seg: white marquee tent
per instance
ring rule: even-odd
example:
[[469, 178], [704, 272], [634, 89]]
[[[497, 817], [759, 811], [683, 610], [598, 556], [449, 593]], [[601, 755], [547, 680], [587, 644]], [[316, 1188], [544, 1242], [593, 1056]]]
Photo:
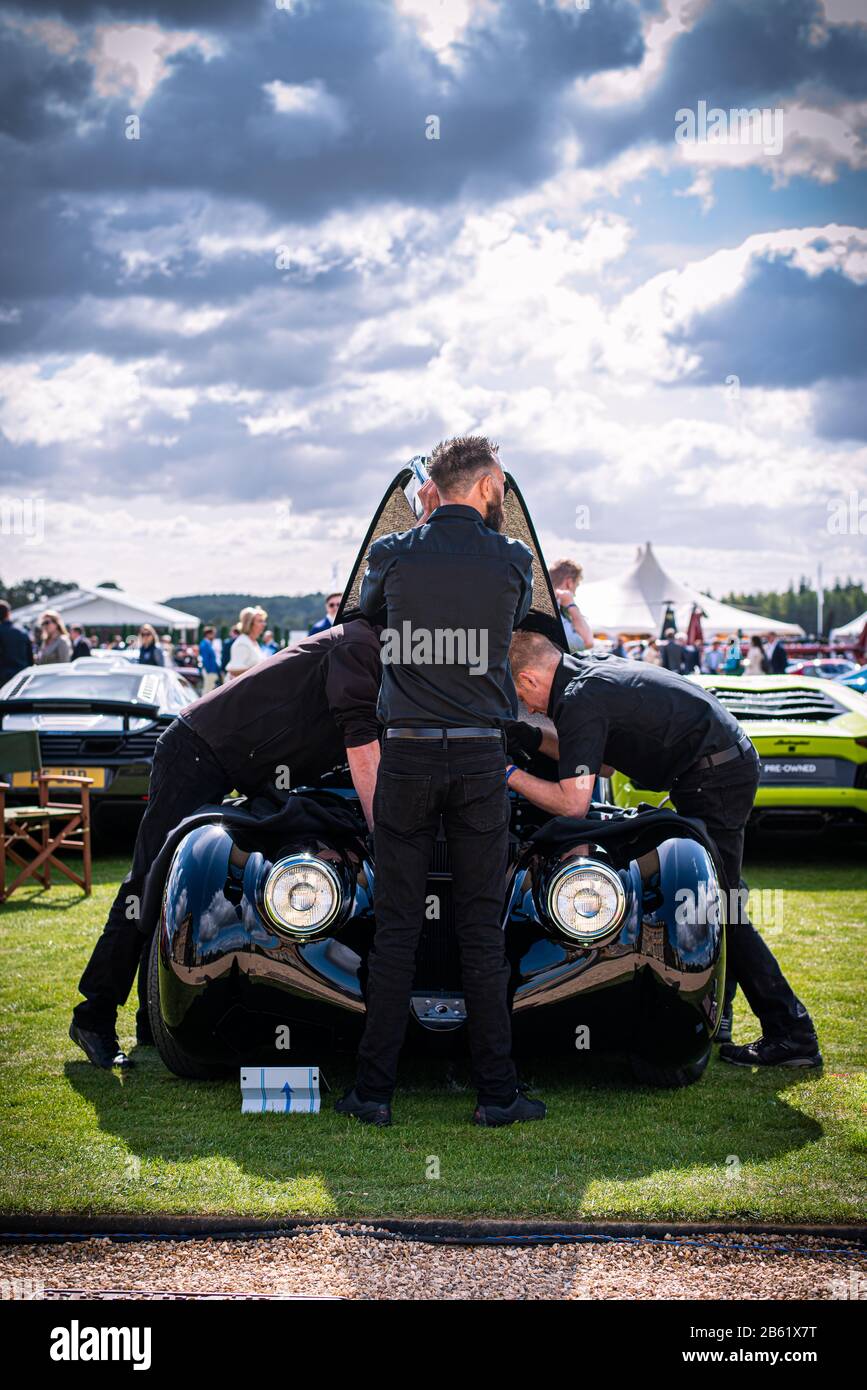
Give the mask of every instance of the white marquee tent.
[[830, 641], [845, 643], [857, 641], [867, 624], [867, 610], [845, 625], [834, 629], [830, 634]]
[[616, 577], [583, 584], [578, 591], [578, 600], [581, 610], [597, 635], [658, 636], [668, 606], [674, 610], [677, 629], [686, 631], [693, 608], [697, 606], [701, 613], [702, 628], [705, 639], [730, 635], [740, 630], [746, 635], [772, 633], [794, 637], [804, 635], [800, 626], [765, 617], [719, 602], [672, 578], [661, 566], [649, 543], [638, 551], [633, 567]]
[[108, 587], [87, 587], [83, 586], [14, 610], [12, 620], [22, 627], [31, 627], [46, 609], [52, 609], [60, 614], [67, 628], [72, 624], [77, 624], [87, 630], [98, 627], [109, 627], [119, 629], [125, 625], [138, 626], [146, 622], [158, 629], [180, 629], [183, 640], [192, 639], [198, 630], [200, 619], [195, 615], [148, 600], [142, 600], [124, 591]]

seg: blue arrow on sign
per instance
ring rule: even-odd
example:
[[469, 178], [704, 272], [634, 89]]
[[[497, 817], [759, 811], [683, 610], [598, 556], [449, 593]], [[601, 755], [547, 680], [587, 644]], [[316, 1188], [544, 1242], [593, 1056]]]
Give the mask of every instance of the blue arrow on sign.
[[288, 1081], [284, 1083], [282, 1089], [286, 1097], [285, 1106], [285, 1111], [289, 1112], [291, 1109], [292, 1089]]

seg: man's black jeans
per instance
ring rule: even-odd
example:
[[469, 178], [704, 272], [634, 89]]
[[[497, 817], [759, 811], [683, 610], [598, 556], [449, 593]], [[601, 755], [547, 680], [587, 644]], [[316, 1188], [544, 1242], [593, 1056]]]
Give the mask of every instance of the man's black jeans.
[[732, 982], [741, 988], [760, 1024], [764, 1038], [809, 1041], [815, 1037], [814, 1027], [805, 1007], [792, 991], [771, 951], [742, 908], [738, 890], [743, 886], [741, 877], [745, 827], [753, 805], [760, 776], [759, 758], [753, 750], [745, 756], [712, 768], [685, 774], [671, 790], [671, 798], [679, 814], [702, 819], [719, 852], [727, 882], [722, 887], [728, 890], [727, 965], [727, 999], [733, 996]]
[[[139, 921], [145, 877], [170, 831], [204, 804], [219, 802], [231, 789], [231, 781], [208, 748], [180, 718], [167, 728], [156, 744], [149, 790], [149, 801], [136, 838], [131, 869], [121, 885], [78, 987], [85, 1000], [74, 1008], [75, 1022], [82, 1028], [96, 1032], [114, 1032], [118, 1008], [129, 996], [140, 961], [146, 961], [151, 939], [142, 937]], [[136, 1023], [139, 1030], [147, 1029], [146, 968], [139, 975], [139, 1003]]]
[[509, 807], [503, 743], [495, 739], [438, 741], [385, 738], [374, 801], [375, 885], [376, 932], [368, 963], [367, 1022], [360, 1048], [357, 1085], [363, 1098], [390, 1101], [396, 1082], [398, 1059], [407, 1026], [417, 949], [425, 917], [426, 883], [432, 848], [442, 816], [451, 859], [456, 930], [460, 954], [473, 1080], [481, 1104], [511, 1103], [518, 1085], [511, 1053], [511, 1023], [507, 992], [509, 971], [501, 925], [508, 854]]

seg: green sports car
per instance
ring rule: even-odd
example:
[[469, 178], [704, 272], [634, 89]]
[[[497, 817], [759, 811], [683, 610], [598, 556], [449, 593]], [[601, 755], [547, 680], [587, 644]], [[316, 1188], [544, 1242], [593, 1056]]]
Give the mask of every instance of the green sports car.
[[[767, 830], [817, 830], [829, 825], [867, 828], [867, 696], [838, 682], [798, 676], [763, 676], [747, 677], [704, 675], [687, 677], [711, 691], [738, 720], [752, 740], [762, 761], [762, 776], [750, 825]], [[619, 806], [633, 806], [643, 802], [658, 805], [668, 794], [638, 787], [617, 771], [610, 782], [610, 797]]]

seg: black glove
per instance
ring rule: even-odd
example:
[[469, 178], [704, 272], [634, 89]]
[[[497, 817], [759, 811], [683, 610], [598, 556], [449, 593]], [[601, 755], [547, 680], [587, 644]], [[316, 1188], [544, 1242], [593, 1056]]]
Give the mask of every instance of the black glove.
[[521, 721], [513, 721], [504, 726], [509, 757], [517, 766], [524, 767], [530, 760], [540, 750], [543, 734], [540, 728]]

